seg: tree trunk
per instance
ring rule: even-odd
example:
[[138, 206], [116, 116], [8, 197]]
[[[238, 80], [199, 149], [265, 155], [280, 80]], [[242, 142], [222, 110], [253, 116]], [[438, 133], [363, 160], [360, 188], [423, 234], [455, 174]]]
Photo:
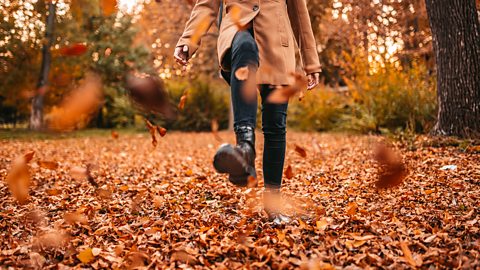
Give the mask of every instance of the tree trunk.
[[42, 129], [43, 125], [43, 115], [44, 95], [46, 91], [48, 82], [48, 76], [50, 68], [51, 61], [51, 57], [50, 48], [53, 42], [53, 30], [55, 15], [55, 11], [56, 7], [55, 3], [51, 2], [48, 5], [48, 12], [46, 28], [46, 34], [45, 39], [42, 50], [42, 61], [40, 74], [36, 93], [32, 101], [31, 109], [30, 124], [30, 128], [36, 130]]
[[437, 66], [437, 88], [439, 109], [437, 122], [432, 134], [465, 137], [478, 137], [480, 133], [480, 23], [477, 13], [475, 0], [426, 0], [427, 11], [432, 31], [433, 43]]

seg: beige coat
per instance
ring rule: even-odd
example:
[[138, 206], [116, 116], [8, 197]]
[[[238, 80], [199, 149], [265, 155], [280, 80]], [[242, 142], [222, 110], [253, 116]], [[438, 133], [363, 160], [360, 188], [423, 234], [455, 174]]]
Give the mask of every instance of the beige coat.
[[[295, 58], [295, 41], [297, 42], [303, 64], [303, 69], [307, 75], [321, 70], [315, 41], [305, 0], [197, 0], [183, 34], [176, 46], [189, 45], [189, 55], [195, 54], [200, 42], [193, 43], [191, 37], [198, 34], [199, 29], [206, 30], [199, 34], [205, 34], [210, 26], [217, 21], [220, 1], [224, 1], [224, 16], [220, 28], [218, 43], [218, 55], [221, 68], [227, 70], [229, 69], [221, 64], [224, 56], [232, 44], [233, 39], [238, 30], [237, 24], [246, 25], [253, 21], [254, 36], [259, 49], [260, 65], [257, 74], [257, 84], [287, 85], [292, 83], [288, 74], [295, 71], [296, 67]], [[233, 15], [231, 11], [233, 6], [237, 6]]]

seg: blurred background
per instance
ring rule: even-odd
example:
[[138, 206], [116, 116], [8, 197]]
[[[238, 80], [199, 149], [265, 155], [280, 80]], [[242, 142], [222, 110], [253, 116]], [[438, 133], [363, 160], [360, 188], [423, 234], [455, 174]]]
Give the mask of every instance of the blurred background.
[[[4, 129], [40, 128], [32, 122], [33, 108], [47, 116], [71, 90], [76, 88], [87, 73], [92, 72], [102, 77], [104, 100], [86, 125], [86, 127], [107, 129], [144, 127], [144, 116], [169, 129], [192, 131], [210, 130], [212, 121], [216, 121], [221, 129], [229, 128], [230, 100], [228, 85], [220, 78], [215, 47], [218, 30], [215, 25], [202, 40], [202, 45], [185, 72], [173, 62], [173, 51], [195, 1], [179, 0], [118, 0], [58, 0], [54, 2], [39, 0], [2, 0], [0, 6], [0, 127]], [[434, 125], [437, 112], [435, 66], [431, 33], [424, 0], [309, 0], [308, 5], [323, 69], [321, 86], [307, 94], [301, 102], [294, 98], [291, 103], [288, 121], [290, 128], [309, 131], [351, 131], [363, 133], [428, 132]], [[188, 90], [188, 99], [175, 120], [164, 119], [160, 116], [139, 111], [132, 104], [126, 92], [126, 76], [132, 72], [151, 75], [162, 79], [172, 104], [178, 104], [183, 94]]]

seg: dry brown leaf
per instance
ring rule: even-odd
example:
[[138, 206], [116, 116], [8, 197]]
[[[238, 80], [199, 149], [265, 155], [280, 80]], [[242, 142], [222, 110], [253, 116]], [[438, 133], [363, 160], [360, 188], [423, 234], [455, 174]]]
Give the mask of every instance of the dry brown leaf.
[[38, 248], [44, 249], [47, 248], [59, 248], [65, 246], [66, 242], [68, 238], [66, 234], [62, 232], [53, 230], [52, 231], [46, 232], [33, 239], [33, 247]]
[[83, 224], [88, 224], [88, 220], [86, 216], [81, 213], [77, 212], [73, 212], [71, 213], [67, 213], [64, 215], [64, 219], [67, 223], [72, 224], [78, 223]]
[[352, 217], [356, 214], [358, 209], [358, 205], [354, 202], [350, 202], [347, 206], [347, 210], [346, 211], [348, 216]]
[[317, 221], [316, 220], [316, 225], [317, 229], [322, 231], [326, 229], [328, 227], [329, 223], [327, 219], [325, 218], [322, 219]]
[[172, 262], [176, 262], [176, 261], [192, 265], [196, 263], [197, 262], [196, 258], [187, 252], [183, 250], [179, 250], [174, 252], [173, 252], [170, 258], [170, 259]]
[[158, 143], [156, 137], [156, 127], [151, 122], [146, 119], [145, 118], [146, 126], [150, 133], [152, 139], [152, 143], [153, 147], [156, 147]]
[[20, 156], [13, 160], [11, 167], [5, 179], [8, 185], [10, 191], [15, 198], [20, 204], [25, 204], [28, 200], [29, 196], [30, 178], [31, 178], [28, 165], [27, 163], [33, 158], [34, 152], [30, 152]]
[[292, 85], [279, 87], [270, 94], [267, 98], [267, 102], [277, 104], [283, 104], [288, 103], [289, 99], [296, 94], [307, 89], [308, 82], [307, 78], [303, 75], [298, 73], [294, 73], [290, 75], [294, 77], [294, 82]]
[[407, 176], [407, 170], [400, 155], [392, 150], [392, 149], [383, 144], [379, 144], [375, 150], [375, 160], [379, 163], [380, 167], [378, 178], [377, 182], [375, 184], [377, 189], [381, 189], [390, 188], [400, 185]]
[[[86, 44], [81, 43], [78, 43], [67, 46], [60, 48], [58, 52], [63, 56], [79, 56], [85, 54], [88, 50]], [[62, 78], [61, 80], [67, 80], [63, 78]]]
[[58, 163], [53, 161], [39, 161], [37, 162], [40, 167], [51, 170], [56, 170], [58, 167]]
[[307, 157], [307, 153], [305, 149], [304, 148], [299, 146], [300, 145], [295, 144], [295, 150], [302, 158], [306, 158]]
[[417, 266], [412, 254], [409, 248], [408, 243], [407, 243], [402, 240], [400, 242], [400, 246], [404, 255], [404, 258], [408, 264], [409, 263], [412, 267], [416, 267]]

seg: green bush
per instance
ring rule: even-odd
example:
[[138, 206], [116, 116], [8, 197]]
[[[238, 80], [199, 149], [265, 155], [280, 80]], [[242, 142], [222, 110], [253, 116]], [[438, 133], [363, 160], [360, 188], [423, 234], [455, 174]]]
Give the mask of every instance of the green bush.
[[165, 126], [170, 129], [188, 131], [207, 131], [211, 130], [211, 126], [212, 120], [217, 119], [220, 129], [224, 129], [228, 127], [230, 104], [230, 99], [228, 87], [225, 83], [207, 78], [200, 78], [188, 82], [184, 81], [167, 81], [166, 86], [171, 98], [173, 104], [179, 104], [181, 98], [185, 91], [188, 93], [186, 103], [183, 110], [179, 110], [177, 118], [173, 121], [169, 121], [165, 122]]
[[427, 132], [434, 124], [436, 113], [436, 94], [434, 77], [430, 76], [427, 69], [423, 65], [415, 64], [410, 68], [402, 69], [392, 64], [388, 64], [373, 73], [367, 64], [354, 59], [352, 66], [356, 68], [355, 78], [345, 80], [349, 89], [346, 94], [335, 91], [326, 87], [316, 90], [312, 93], [308, 93], [304, 101], [300, 102], [293, 102], [289, 112], [290, 116], [289, 121], [290, 126], [304, 130], [324, 131], [329, 130], [345, 130], [366, 133], [372, 132], [379, 133], [406, 129], [413, 132]]

